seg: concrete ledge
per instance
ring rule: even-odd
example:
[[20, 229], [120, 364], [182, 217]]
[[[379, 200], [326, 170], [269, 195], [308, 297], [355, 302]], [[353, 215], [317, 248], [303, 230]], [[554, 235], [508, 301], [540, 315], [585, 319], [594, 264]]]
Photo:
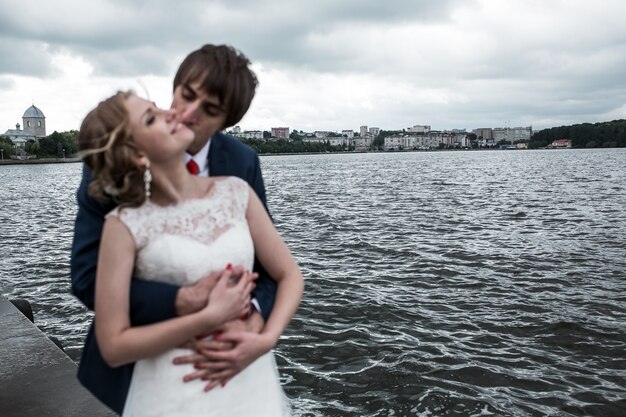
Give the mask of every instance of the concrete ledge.
[[0, 414], [4, 417], [57, 416], [62, 417], [84, 416], [109, 417], [115, 415], [80, 385], [76, 377], [77, 368], [73, 361], [49, 339], [10, 302], [0, 294]]

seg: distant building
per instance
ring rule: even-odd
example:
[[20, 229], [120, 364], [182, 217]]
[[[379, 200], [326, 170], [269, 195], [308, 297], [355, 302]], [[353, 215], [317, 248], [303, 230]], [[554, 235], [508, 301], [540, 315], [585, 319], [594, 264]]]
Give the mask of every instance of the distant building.
[[384, 149], [387, 150], [412, 149], [417, 138], [413, 136], [390, 136], [384, 138]]
[[289, 138], [289, 127], [272, 127], [271, 130], [271, 134], [273, 138], [288, 140]]
[[325, 139], [321, 137], [306, 135], [302, 140], [303, 142], [312, 143], [325, 143]]
[[474, 129], [473, 132], [476, 136], [478, 138], [489, 139], [493, 139], [493, 129], [491, 128], [477, 128], [479, 129]]
[[370, 135], [366, 135], [368, 136], [361, 136], [357, 138], [354, 138], [353, 143], [353, 145], [355, 149], [355, 151], [364, 151], [369, 150], [373, 142], [374, 137]]
[[442, 144], [448, 147], [464, 146], [464, 139], [465, 135], [458, 135], [450, 132], [430, 131], [427, 134], [421, 133], [403, 134], [387, 137], [384, 140], [384, 150], [410, 150], [423, 150], [436, 149]]
[[487, 139], [483, 138], [479, 138], [478, 140], [478, 144], [480, 148], [489, 147], [493, 147], [495, 146], [495, 142], [493, 138]]
[[25, 143], [29, 140], [36, 140], [40, 138], [46, 137], [45, 117], [42, 111], [33, 105], [24, 112], [22, 118], [24, 130], [20, 129], [20, 123], [16, 123], [16, 129], [9, 129], [3, 134], [6, 136], [13, 142], [16, 147], [21, 148], [25, 148]]
[[341, 136], [334, 136], [332, 137], [328, 137], [327, 140], [331, 146], [347, 146], [345, 147], [353, 146], [353, 139]]
[[372, 135], [374, 137], [378, 136], [380, 133], [380, 131], [381, 129], [377, 127], [370, 127], [369, 130], [370, 135]]
[[424, 135], [403, 135], [391, 136], [384, 138], [384, 146], [383, 144], [385, 150], [399, 150], [422, 149], [429, 149], [431, 141], [429, 137]]
[[234, 135], [239, 134], [241, 133], [241, 129], [240, 126], [235, 126], [231, 129], [230, 133]]
[[361, 126], [360, 127], [360, 136], [365, 136], [368, 132], [368, 127], [365, 125]]
[[455, 133], [451, 131], [444, 131], [440, 133], [440, 139], [441, 137], [440, 143], [444, 143], [442, 144], [447, 148], [453, 148], [457, 146], [456, 143], [456, 137], [457, 137], [456, 133]]
[[354, 131], [352, 130], [342, 130], [342, 136], [344, 136], [351, 139], [352, 138], [354, 137]]
[[471, 145], [469, 135], [465, 135], [461, 134], [462, 135], [457, 135], [455, 142], [455, 146], [463, 148], [469, 148]]
[[261, 140], [264, 138], [263, 135], [263, 131], [256, 130], [254, 131], [246, 131], [239, 133], [235, 134], [237, 137], [245, 139], [254, 139]]
[[529, 141], [532, 134], [532, 126], [526, 127], [515, 127], [511, 128], [507, 127], [501, 128], [493, 128], [493, 139], [497, 142], [503, 140], [512, 142], [521, 141]]
[[414, 133], [423, 133], [421, 134], [429, 133], [431, 130], [431, 126], [427, 125], [415, 125], [412, 127], [407, 129], [407, 132]]
[[555, 140], [549, 145], [547, 146], [550, 148], [571, 148], [572, 146], [572, 140], [570, 139], [557, 139], [559, 140]]

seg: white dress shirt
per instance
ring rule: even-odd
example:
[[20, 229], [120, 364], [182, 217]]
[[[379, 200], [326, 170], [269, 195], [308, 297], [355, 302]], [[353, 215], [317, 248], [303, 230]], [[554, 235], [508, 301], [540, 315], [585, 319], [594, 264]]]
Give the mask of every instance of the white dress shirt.
[[208, 177], [209, 175], [209, 165], [208, 156], [210, 149], [211, 139], [207, 143], [199, 152], [194, 155], [191, 155], [187, 153], [184, 154], [184, 160], [185, 166], [189, 161], [189, 160], [193, 159], [199, 167], [199, 171], [198, 175]]

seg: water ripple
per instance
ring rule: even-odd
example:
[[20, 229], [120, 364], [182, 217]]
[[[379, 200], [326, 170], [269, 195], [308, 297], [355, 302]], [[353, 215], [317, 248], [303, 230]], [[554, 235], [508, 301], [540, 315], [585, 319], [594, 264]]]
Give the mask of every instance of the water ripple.
[[[626, 416], [626, 192], [626, 150], [582, 150], [578, 151], [392, 153], [380, 154], [279, 156], [261, 158], [273, 219], [301, 265], [307, 284], [302, 306], [276, 350], [282, 380], [297, 416]], [[29, 298], [34, 304], [37, 325], [62, 340], [70, 356], [77, 360], [91, 315], [69, 294], [69, 252], [75, 207], [73, 194], [80, 178], [80, 165], [0, 166], [0, 239], [0, 285], [4, 296]]]

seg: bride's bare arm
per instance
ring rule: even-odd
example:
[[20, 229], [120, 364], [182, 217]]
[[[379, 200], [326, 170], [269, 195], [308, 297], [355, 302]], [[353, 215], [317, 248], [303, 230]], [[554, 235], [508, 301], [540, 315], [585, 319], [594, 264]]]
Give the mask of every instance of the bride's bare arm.
[[223, 386], [252, 362], [273, 348], [297, 309], [302, 295], [304, 285], [301, 273], [293, 257], [275, 228], [262, 204], [253, 190], [249, 190], [246, 216], [254, 243], [256, 255], [268, 273], [277, 283], [277, 291], [274, 306], [264, 328], [260, 322], [259, 328], [263, 328], [261, 332], [229, 329], [212, 340], [199, 341], [194, 348], [199, 350], [199, 354], [176, 358], [174, 364], [195, 363], [197, 371], [185, 376], [185, 381], [201, 378], [208, 382], [204, 391], [208, 391], [220, 384]]
[[268, 345], [268, 350], [273, 348], [298, 308], [303, 293], [304, 283], [300, 270], [294, 258], [274, 226], [264, 207], [254, 191], [250, 188], [246, 215], [254, 244], [256, 255], [259, 260], [268, 273], [277, 283], [277, 292], [274, 306], [261, 334]]
[[128, 230], [117, 217], [111, 217], [106, 220], [103, 230], [97, 268], [95, 306], [96, 315], [95, 322], [96, 338], [103, 357], [110, 366], [115, 367], [164, 352], [179, 345], [188, 339], [198, 334], [210, 332], [217, 329], [225, 322], [240, 316], [246, 312], [249, 307], [250, 293], [253, 283], [251, 274], [247, 274], [234, 286], [228, 286], [229, 270], [224, 272], [211, 292], [208, 305], [198, 312], [184, 316], [145, 326], [131, 327], [129, 317], [129, 301], [130, 281], [134, 267], [135, 243]]

